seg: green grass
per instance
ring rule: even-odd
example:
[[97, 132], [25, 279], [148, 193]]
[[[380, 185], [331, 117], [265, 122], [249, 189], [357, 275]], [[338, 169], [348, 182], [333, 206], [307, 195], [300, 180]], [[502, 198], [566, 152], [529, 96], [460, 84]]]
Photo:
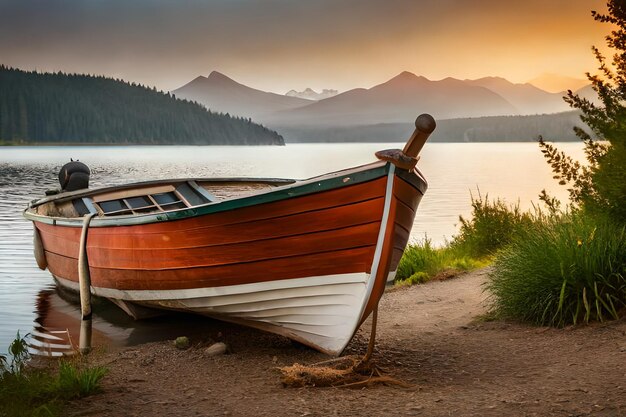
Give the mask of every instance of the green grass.
[[73, 363], [66, 361], [60, 361], [58, 375], [55, 388], [57, 392], [63, 393], [63, 397], [67, 399], [86, 397], [95, 393], [100, 392], [100, 382], [109, 370], [103, 367], [80, 367]]
[[437, 277], [447, 277], [463, 271], [467, 271], [483, 267], [489, 264], [497, 252], [511, 242], [515, 235], [533, 221], [530, 214], [521, 212], [517, 205], [509, 206], [503, 201], [498, 199], [490, 201], [486, 195], [484, 199], [479, 193], [477, 198], [472, 197], [472, 216], [468, 219], [460, 217], [461, 226], [459, 234], [442, 247], [434, 247], [428, 238], [407, 247], [397, 269], [396, 284], [401, 285], [409, 285], [422, 283]]
[[10, 363], [5, 356], [0, 356], [0, 416], [54, 416], [61, 415], [65, 402], [69, 400], [88, 396], [99, 391], [101, 380], [108, 371], [103, 367], [89, 367], [81, 363], [78, 358], [62, 359], [59, 363], [58, 370], [52, 369], [45, 370], [29, 368], [27, 364], [28, 358], [26, 339], [18, 334], [16, 338], [9, 348]]
[[396, 282], [400, 285], [410, 285], [422, 283], [441, 276], [450, 276], [462, 271], [466, 271], [478, 268], [487, 265], [487, 261], [473, 258], [462, 253], [458, 250], [450, 246], [446, 246], [439, 248], [433, 247], [429, 239], [426, 238], [419, 243], [410, 245], [406, 248], [403, 256], [398, 266], [396, 276]]
[[494, 262], [494, 269], [486, 286], [491, 295], [492, 307], [488, 317], [505, 317], [543, 325], [559, 326], [618, 318], [621, 311], [626, 312], [626, 225], [604, 216], [592, 216], [579, 209], [571, 214], [552, 211], [546, 214], [536, 209], [534, 213], [520, 211], [518, 204], [511, 206], [498, 199], [490, 201], [479, 194], [477, 198], [472, 197], [472, 215], [470, 219], [461, 218], [460, 233], [442, 248], [433, 247], [429, 239], [407, 247], [398, 267], [395, 284], [404, 285], [420, 284], [436, 277], [453, 275], [458, 271], [471, 270]]
[[533, 223], [497, 256], [492, 274], [486, 288], [492, 294], [493, 310], [499, 316], [508, 317], [543, 325], [562, 326], [597, 320], [601, 321], [618, 317], [620, 309], [626, 307], [626, 228], [605, 218], [586, 216], [582, 211], [577, 213], [539, 218]]

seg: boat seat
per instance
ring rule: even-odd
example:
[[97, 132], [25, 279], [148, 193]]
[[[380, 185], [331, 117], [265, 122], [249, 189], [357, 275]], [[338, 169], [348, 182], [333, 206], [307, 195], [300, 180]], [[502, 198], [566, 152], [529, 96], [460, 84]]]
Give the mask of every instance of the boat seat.
[[214, 202], [218, 200], [218, 198], [202, 187], [197, 184], [196, 181], [190, 180], [191, 181], [187, 181], [187, 182], [191, 188], [207, 200], [203, 203], [210, 202]]
[[82, 197], [84, 198], [76, 199], [72, 201], [74, 208], [80, 217], [81, 217], [87, 214], [94, 213], [98, 213], [95, 207], [91, 198], [87, 197]]
[[175, 186], [176, 191], [184, 198], [190, 207], [201, 205], [212, 202], [218, 199], [201, 187], [194, 181], [186, 181]]

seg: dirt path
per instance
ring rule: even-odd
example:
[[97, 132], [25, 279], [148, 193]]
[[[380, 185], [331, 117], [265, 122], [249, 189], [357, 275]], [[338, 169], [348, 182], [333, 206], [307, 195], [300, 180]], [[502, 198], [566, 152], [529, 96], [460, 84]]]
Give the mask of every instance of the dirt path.
[[[159, 342], [91, 356], [90, 361], [109, 364], [110, 372], [104, 381], [104, 393], [72, 403], [70, 416], [335, 416], [385, 416], [408, 415], [431, 416], [626, 416], [626, 320], [565, 330], [540, 328], [505, 322], [483, 322], [476, 319], [486, 311], [481, 287], [487, 272], [483, 270], [450, 280], [391, 291], [383, 297], [379, 317], [379, 333], [376, 358], [390, 374], [415, 385], [410, 389], [381, 386], [357, 390], [332, 388], [282, 388], [276, 368], [294, 363], [313, 363], [327, 357], [280, 337], [217, 322], [204, 340], [192, 340], [194, 347], [185, 351], [176, 350], [171, 342]], [[348, 353], [365, 352], [369, 328], [365, 325], [350, 344]], [[232, 354], [210, 357], [203, 352], [215, 340], [223, 340], [231, 347]]]

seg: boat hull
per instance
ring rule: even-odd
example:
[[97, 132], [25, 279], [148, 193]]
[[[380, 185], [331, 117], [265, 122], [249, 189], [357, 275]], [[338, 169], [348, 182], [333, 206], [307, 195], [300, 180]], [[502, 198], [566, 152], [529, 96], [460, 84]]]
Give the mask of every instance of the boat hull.
[[[95, 295], [117, 301], [123, 301], [122, 307], [131, 313], [136, 305], [153, 308], [191, 312], [226, 321], [242, 324], [281, 335], [314, 347], [319, 350], [329, 354], [340, 353], [351, 338], [365, 298], [370, 275], [362, 272], [337, 275], [315, 276], [258, 283], [177, 290], [131, 290], [125, 291], [94, 287], [92, 291]], [[78, 292], [78, 284], [72, 281], [56, 277], [58, 284]]]
[[[297, 186], [290, 186], [286, 197], [279, 199], [266, 195], [260, 204], [245, 205], [231, 209], [179, 216], [168, 220], [134, 224], [101, 221], [88, 230], [86, 249], [93, 294], [111, 299], [131, 314], [134, 305], [155, 308], [193, 312], [266, 330], [292, 338], [329, 354], [340, 354], [360, 325], [375, 307], [383, 292], [388, 277], [396, 268], [408, 240], [416, 209], [425, 189], [425, 182], [417, 172], [398, 170], [392, 165], [379, 163], [361, 168], [367, 180], [351, 183], [362, 172], [342, 173], [329, 179], [336, 187], [324, 187], [324, 180], [319, 181], [319, 191], [299, 194]], [[40, 221], [33, 219], [42, 243], [48, 268], [62, 286], [78, 290], [78, 262], [81, 228], [77, 222]], [[301, 187], [312, 187], [310, 181]]]

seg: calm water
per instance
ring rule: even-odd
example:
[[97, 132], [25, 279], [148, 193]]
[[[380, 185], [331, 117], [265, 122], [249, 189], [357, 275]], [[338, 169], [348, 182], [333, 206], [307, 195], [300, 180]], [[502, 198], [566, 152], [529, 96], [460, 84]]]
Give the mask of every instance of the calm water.
[[[247, 176], [304, 178], [373, 161], [373, 153], [380, 149], [400, 147], [404, 144], [295, 144], [284, 147], [44, 147], [38, 148], [0, 147], [0, 352], [4, 351], [18, 330], [23, 334], [31, 332], [36, 321], [45, 317], [59, 327], [76, 328], [79, 318], [78, 307], [59, 298], [54, 289], [52, 279], [48, 272], [38, 270], [32, 255], [32, 225], [20, 216], [29, 201], [43, 195], [44, 190], [57, 187], [57, 171], [70, 158], [79, 159], [89, 165], [92, 171], [91, 183], [93, 187], [143, 180], [178, 177]], [[429, 189], [420, 206], [411, 235], [414, 240], [427, 236], [439, 245], [456, 233], [459, 215], [470, 214], [470, 192], [502, 198], [528, 209], [543, 188], [566, 200], [567, 192], [556, 184], [536, 145], [532, 143], [452, 144], [427, 144], [423, 152], [419, 166], [429, 182]], [[172, 337], [182, 324], [175, 319], [147, 322], [133, 322], [115, 309], [105, 305], [96, 310], [95, 332], [122, 344], [162, 337]], [[558, 145], [572, 156], [582, 159], [582, 147], [578, 142]]]

